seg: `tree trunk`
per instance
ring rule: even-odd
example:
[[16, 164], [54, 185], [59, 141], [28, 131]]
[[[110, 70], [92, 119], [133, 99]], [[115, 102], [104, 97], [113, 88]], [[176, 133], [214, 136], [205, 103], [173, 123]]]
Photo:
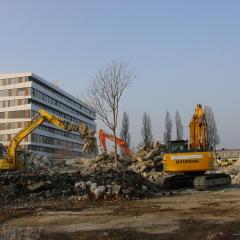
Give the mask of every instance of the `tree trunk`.
[[116, 135], [116, 129], [113, 129], [114, 141], [114, 155], [115, 165], [117, 169], [117, 150]]

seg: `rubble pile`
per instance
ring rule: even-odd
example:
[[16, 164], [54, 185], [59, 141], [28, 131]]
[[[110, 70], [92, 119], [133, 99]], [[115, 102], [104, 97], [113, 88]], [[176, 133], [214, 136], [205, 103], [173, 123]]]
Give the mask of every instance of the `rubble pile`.
[[232, 179], [232, 183], [235, 184], [239, 184], [240, 182], [240, 160], [237, 161], [231, 165], [225, 166], [227, 167], [222, 167], [218, 169], [218, 172], [223, 172], [227, 174], [231, 174], [230, 175]]
[[32, 152], [20, 152], [19, 155], [19, 160], [24, 169], [51, 169], [57, 167], [63, 167], [65, 164], [66, 159], [58, 157], [58, 158], [51, 156], [44, 155]]
[[156, 141], [147, 146], [143, 147], [140, 147], [138, 151], [136, 153], [133, 158], [133, 164], [132, 168], [135, 172], [139, 173], [144, 177], [148, 179], [153, 182], [157, 181], [158, 178], [163, 175], [162, 169], [163, 170], [162, 158], [162, 154], [164, 150], [164, 146], [163, 146], [157, 141]]
[[0, 203], [5, 203], [11, 201], [30, 201], [60, 198], [68, 198], [71, 200], [104, 199], [118, 198], [131, 199], [141, 198], [152, 195], [157, 190], [154, 184], [150, 182], [143, 177], [141, 175], [129, 170], [118, 170], [114, 168], [112, 162], [103, 164], [105, 158], [102, 155], [94, 160], [83, 161], [85, 165], [85, 171], [67, 171], [58, 172], [47, 169], [43, 170], [36, 170], [30, 169], [28, 170], [2, 173], [0, 176]]
[[91, 159], [92, 160], [82, 158], [78, 159], [78, 158], [66, 160], [66, 165], [69, 167], [74, 167], [80, 169], [80, 170], [83, 176], [84, 175], [93, 174], [99, 172], [103, 174], [107, 172], [109, 170], [114, 169], [120, 171], [124, 171], [128, 170], [129, 164], [131, 163], [129, 159], [119, 159], [119, 157], [116, 163], [115, 164], [114, 155], [112, 154], [108, 154], [104, 153], [102, 154], [95, 157], [97, 158]]

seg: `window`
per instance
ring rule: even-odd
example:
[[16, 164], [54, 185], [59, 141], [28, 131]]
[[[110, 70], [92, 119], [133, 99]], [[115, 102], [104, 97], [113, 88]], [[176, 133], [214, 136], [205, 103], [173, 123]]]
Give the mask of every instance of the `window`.
[[8, 113], [8, 117], [9, 119], [18, 118], [30, 118], [30, 110], [19, 110], [21, 111], [16, 111], [6, 112]]
[[25, 96], [26, 95], [25, 92], [26, 92], [25, 88], [19, 88], [18, 91], [18, 96]]
[[28, 77], [14, 77], [16, 78], [5, 79], [1, 79], [0, 82], [0, 86], [4, 86], [11, 85], [19, 83], [22, 83], [28, 81]]
[[[45, 88], [49, 91], [55, 95], [62, 98], [65, 101], [73, 105], [75, 107], [73, 108], [68, 105], [67, 105], [58, 101], [35, 89], [32, 89], [32, 96], [35, 98], [39, 99], [52, 105], [57, 106], [60, 108], [64, 109], [64, 110], [74, 114], [79, 115], [80, 114], [85, 116], [86, 118], [91, 119], [93, 119], [89, 117], [89, 115], [95, 117], [95, 113], [89, 109], [88, 109], [82, 105], [71, 100], [53, 91], [48, 88]], [[80, 112], [76, 110], [77, 109], [81, 110]]]
[[0, 112], [0, 119], [4, 119], [5, 117], [5, 112]]

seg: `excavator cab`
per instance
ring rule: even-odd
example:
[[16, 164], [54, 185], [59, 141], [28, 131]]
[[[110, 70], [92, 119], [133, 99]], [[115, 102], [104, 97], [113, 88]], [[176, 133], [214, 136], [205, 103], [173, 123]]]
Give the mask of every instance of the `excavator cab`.
[[6, 158], [7, 154], [6, 147], [2, 144], [0, 142], [0, 158]]
[[173, 141], [169, 141], [168, 144], [168, 148], [167, 148], [169, 153], [174, 153], [186, 151], [188, 150], [188, 140], [177, 140]]

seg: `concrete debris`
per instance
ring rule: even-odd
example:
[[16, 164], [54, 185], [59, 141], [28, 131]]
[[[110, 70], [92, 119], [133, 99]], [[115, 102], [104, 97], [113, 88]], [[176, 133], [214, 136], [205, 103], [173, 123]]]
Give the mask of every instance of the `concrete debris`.
[[81, 190], [85, 190], [86, 188], [86, 183], [82, 181], [78, 182], [76, 182], [74, 186], [76, 188], [80, 188]]
[[240, 182], [240, 160], [238, 160], [231, 165], [226, 165], [228, 166], [218, 168], [217, 172], [221, 172], [225, 173], [230, 174], [230, 175], [232, 179], [232, 183], [235, 184], [239, 184]]
[[[147, 176], [154, 170], [162, 166], [158, 155], [161, 151], [159, 143], [156, 142], [150, 146], [140, 150], [137, 154], [138, 160], [133, 161], [133, 169], [129, 167], [132, 160], [126, 159], [120, 159], [115, 163], [113, 154], [103, 154], [99, 155], [93, 159], [78, 158], [66, 159], [55, 159], [34, 153], [22, 153], [20, 158], [25, 170], [10, 172], [6, 172], [0, 173], [0, 203], [5, 203], [11, 201], [44, 201], [47, 199], [52, 199], [65, 198], [76, 201], [118, 198], [119, 199], [137, 199], [155, 195], [158, 190], [157, 185], [152, 182], [156, 178], [152, 176]], [[144, 166], [144, 171], [136, 171], [134, 167], [139, 168], [139, 165]], [[152, 162], [150, 167], [146, 166], [146, 162]], [[148, 174], [144, 178], [143, 174]], [[142, 155], [142, 160], [139, 159]], [[151, 179], [151, 183], [148, 179]]]
[[97, 186], [99, 187], [95, 188], [93, 192], [95, 199], [99, 199], [100, 198], [104, 195], [106, 187], [104, 186]]
[[135, 172], [139, 173], [146, 178], [153, 182], [155, 182], [159, 176], [162, 176], [162, 172], [163, 168], [162, 159], [163, 153], [165, 149], [164, 145], [162, 145], [157, 141], [156, 141], [147, 146], [143, 147], [140, 147], [136, 153], [133, 158], [133, 164], [132, 168]]
[[[131, 161], [128, 159], [120, 159], [115, 163], [113, 154], [103, 154], [99, 155], [93, 159], [76, 158], [68, 159], [54, 159], [32, 153], [23, 154], [21, 159], [25, 165], [25, 170], [9, 172], [0, 172], [0, 205], [12, 201], [33, 201], [37, 200], [44, 201], [48, 199], [54, 200], [63, 198], [75, 201], [79, 201], [118, 198], [119, 199], [134, 199], [143, 198], [156, 195], [160, 191], [159, 182], [164, 174], [163, 171], [162, 157], [165, 150], [163, 146], [158, 142], [154, 142], [148, 146], [139, 148]], [[218, 168], [218, 172], [225, 172], [231, 175], [233, 183], [240, 183], [240, 163], [239, 161], [230, 166]]]
[[97, 187], [97, 183], [91, 183], [90, 188], [91, 193], [95, 192], [94, 191]]
[[39, 190], [43, 189], [44, 185], [45, 187], [45, 182], [40, 181], [40, 182], [35, 183], [27, 186], [27, 189], [31, 192], [39, 191]]
[[[97, 167], [92, 173], [82, 175], [81, 171], [68, 173], [59, 173], [48, 170], [49, 171], [41, 170], [29, 170], [10, 172], [6, 172], [0, 175], [0, 205], [11, 201], [33, 201], [37, 200], [44, 201], [47, 199], [67, 198], [73, 200], [82, 201], [88, 199], [109, 199], [114, 198], [123, 199], [142, 198], [153, 195], [157, 190], [154, 184], [150, 182], [140, 175], [130, 170], [120, 171], [112, 168], [104, 169], [102, 173]], [[142, 189], [146, 189], [145, 186], [147, 187], [147, 191], [142, 191]]]
[[119, 171], [126, 170], [127, 170], [130, 163], [129, 159], [119, 159], [117, 163], [115, 163], [113, 154], [103, 154], [99, 155], [95, 158], [90, 160], [88, 159], [80, 158], [70, 159], [66, 161], [66, 166], [78, 168], [81, 172], [82, 175], [94, 174], [98, 172], [104, 173], [112, 169], [119, 170]]
[[113, 184], [111, 187], [111, 193], [116, 196], [118, 196], [119, 193], [121, 189], [121, 185]]
[[56, 167], [61, 167], [65, 165], [65, 160], [60, 158], [58, 159], [51, 157], [50, 157], [46, 155], [42, 155], [37, 153], [29, 152], [20, 152], [19, 154], [19, 158], [20, 162], [24, 169], [46, 169]]

